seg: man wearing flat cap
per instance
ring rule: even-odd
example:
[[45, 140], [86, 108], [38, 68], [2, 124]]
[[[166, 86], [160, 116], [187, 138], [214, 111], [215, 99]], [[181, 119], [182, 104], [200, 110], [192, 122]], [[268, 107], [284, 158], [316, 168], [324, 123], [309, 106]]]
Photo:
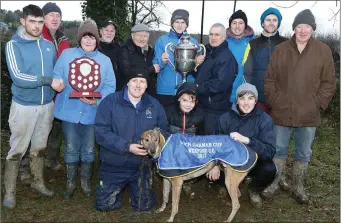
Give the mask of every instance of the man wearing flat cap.
[[108, 19], [106, 20], [100, 24], [100, 28], [99, 30], [100, 34], [100, 38], [99, 51], [109, 57], [113, 66], [113, 69], [115, 73], [116, 83], [116, 91], [118, 91], [122, 89], [123, 85], [123, 80], [122, 75], [118, 70], [117, 65], [117, 61], [121, 45], [115, 38], [118, 27], [116, 23], [112, 20]]
[[[336, 81], [334, 63], [331, 51], [327, 45], [312, 37], [312, 33], [316, 30], [316, 25], [314, 16], [310, 10], [306, 9], [299, 13], [295, 18], [292, 27], [295, 33], [290, 40], [284, 42], [277, 46], [271, 57], [264, 80], [264, 86], [265, 100], [271, 106], [270, 114], [275, 122], [276, 144], [276, 150], [275, 159], [279, 159], [286, 160], [291, 135], [293, 131], [295, 144], [294, 149], [294, 159], [292, 176], [293, 182], [293, 190], [296, 200], [300, 203], [308, 203], [308, 199], [303, 186], [304, 179], [308, 166], [312, 152], [311, 148], [315, 135], [316, 128], [321, 124], [320, 112], [326, 108], [331, 100], [336, 88]], [[274, 181], [273, 185], [262, 193], [266, 197], [271, 197], [276, 189], [278, 181]]]
[[[95, 209], [106, 212], [115, 210], [120, 207], [122, 195], [126, 186], [129, 185], [130, 200], [130, 204], [133, 209], [137, 211], [145, 211], [150, 210], [155, 203], [155, 194], [152, 187], [151, 176], [151, 161], [147, 154], [147, 152], [139, 142], [142, 134], [144, 131], [159, 127], [163, 136], [167, 136], [168, 124], [167, 118], [164, 110], [160, 103], [154, 98], [146, 93], [148, 78], [148, 71], [142, 68], [137, 67], [131, 71], [127, 78], [128, 83], [122, 90], [109, 95], [99, 105], [95, 121], [95, 134], [96, 140], [100, 147], [99, 157], [101, 164], [98, 181], [96, 189]], [[142, 169], [141, 162], [145, 162]]]
[[131, 30], [131, 38], [127, 40], [121, 49], [119, 55], [120, 55], [117, 62], [118, 66], [119, 73], [124, 77], [123, 86], [127, 84], [132, 71], [137, 68], [142, 68], [146, 70], [148, 75], [148, 86], [147, 91], [151, 96], [155, 97], [156, 93], [156, 74], [160, 71], [160, 67], [157, 63], [153, 65], [152, 60], [154, 56], [154, 49], [148, 44], [149, 38], [149, 27], [144, 24], [136, 24]]

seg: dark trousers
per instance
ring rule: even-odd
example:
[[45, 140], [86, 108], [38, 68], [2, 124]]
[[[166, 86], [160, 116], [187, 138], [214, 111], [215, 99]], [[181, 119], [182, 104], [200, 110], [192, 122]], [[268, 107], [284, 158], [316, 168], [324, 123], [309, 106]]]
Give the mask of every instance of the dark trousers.
[[[251, 181], [248, 186], [249, 189], [254, 192], [259, 193], [261, 192], [271, 184], [274, 180], [276, 176], [277, 171], [276, 166], [272, 160], [264, 160], [258, 159], [257, 163], [256, 164], [251, 170], [248, 174], [249, 177], [251, 177]], [[219, 183], [221, 184], [225, 184], [225, 179], [224, 172], [222, 172], [220, 176]]]
[[155, 194], [152, 187], [152, 174], [151, 167], [147, 165], [142, 171], [139, 169], [130, 169], [111, 166], [102, 163], [101, 164], [98, 183], [96, 187], [96, 193], [95, 208], [99, 211], [106, 212], [114, 210], [120, 207], [122, 195], [125, 188], [129, 185], [130, 200], [130, 204], [133, 209], [137, 211], [146, 211], [150, 210], [155, 203], [156, 199]]

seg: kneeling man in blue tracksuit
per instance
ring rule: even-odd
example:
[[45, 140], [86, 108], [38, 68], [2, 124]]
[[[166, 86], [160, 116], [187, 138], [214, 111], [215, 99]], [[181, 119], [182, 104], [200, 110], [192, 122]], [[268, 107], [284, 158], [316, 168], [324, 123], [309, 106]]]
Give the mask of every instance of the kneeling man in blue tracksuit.
[[[107, 96], [99, 105], [95, 121], [95, 135], [97, 143], [100, 145], [100, 153], [99, 157], [101, 163], [98, 183], [96, 187], [96, 197], [95, 206], [98, 211], [112, 211], [120, 206], [123, 191], [126, 186], [129, 186], [130, 198], [130, 203], [133, 209], [143, 211], [149, 210], [155, 203], [155, 195], [152, 189], [151, 170], [150, 172], [151, 161], [142, 145], [139, 143], [141, 135], [144, 131], [159, 127], [163, 135], [167, 136], [168, 125], [167, 118], [164, 110], [160, 103], [154, 98], [145, 93], [147, 87], [148, 75], [146, 71], [142, 69], [135, 69], [132, 73], [128, 80], [127, 86], [120, 91], [114, 93]], [[141, 162], [145, 162], [143, 166]]]

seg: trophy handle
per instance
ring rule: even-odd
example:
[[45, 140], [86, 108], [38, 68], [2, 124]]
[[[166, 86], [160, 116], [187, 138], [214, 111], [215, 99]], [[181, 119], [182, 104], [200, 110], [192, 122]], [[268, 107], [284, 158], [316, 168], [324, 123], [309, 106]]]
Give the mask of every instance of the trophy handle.
[[[203, 56], [207, 57], [206, 56], [206, 49], [204, 45], [203, 44], [199, 44], [200, 51], [199, 49], [198, 53], [202, 51], [203, 51]], [[195, 73], [197, 71], [197, 67], [200, 65], [196, 65], [194, 69]]]
[[[165, 46], [165, 52], [167, 52], [168, 47], [174, 54], [174, 49], [172, 49], [173, 44], [174, 43], [170, 42]], [[170, 59], [168, 59], [168, 60], [175, 70], [175, 67], [173, 63], [172, 63]]]

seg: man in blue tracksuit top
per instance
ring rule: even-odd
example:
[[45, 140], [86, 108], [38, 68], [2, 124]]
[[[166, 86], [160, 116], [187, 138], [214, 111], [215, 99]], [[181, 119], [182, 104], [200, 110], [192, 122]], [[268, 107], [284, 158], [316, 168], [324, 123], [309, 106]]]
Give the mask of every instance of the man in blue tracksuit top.
[[45, 39], [41, 36], [44, 24], [43, 12], [37, 5], [28, 5], [23, 8], [23, 16], [20, 20], [21, 25], [18, 29], [16, 34], [12, 38], [5, 46], [6, 54], [6, 60], [11, 78], [13, 82], [11, 88], [13, 96], [8, 120], [11, 133], [10, 140], [10, 150], [7, 154], [4, 177], [5, 191], [3, 205], [8, 208], [14, 208], [16, 204], [16, 179], [18, 174], [19, 164], [30, 143], [30, 164], [31, 172], [34, 178], [30, 186], [45, 196], [51, 196], [55, 193], [45, 187], [43, 175], [44, 159], [48, 136], [52, 128], [53, 114], [53, 104], [52, 100], [55, 94], [53, 89], [60, 90], [56, 83], [52, 79], [52, 73], [55, 60], [55, 48], [53, 44]]
[[[173, 65], [175, 65], [174, 59], [174, 55], [169, 49], [165, 53], [165, 48], [168, 43], [172, 43], [174, 47], [177, 45], [179, 40], [183, 34], [187, 34], [186, 30], [189, 24], [189, 12], [183, 9], [177, 9], [172, 13], [171, 22], [171, 28], [170, 32], [166, 34], [159, 37], [156, 42], [155, 47], [155, 55], [153, 60], [153, 64], [158, 64], [160, 67], [160, 72], [157, 77], [157, 93], [156, 97], [159, 101], [164, 107], [174, 103], [176, 99], [177, 86], [182, 83], [182, 76], [180, 73], [176, 72]], [[201, 64], [204, 60], [204, 56], [199, 56], [195, 59], [197, 64]], [[190, 42], [198, 46], [197, 40], [191, 37]], [[192, 75], [188, 74], [187, 81], [193, 82], [193, 78]]]
[[100, 152], [99, 157], [101, 163], [98, 183], [96, 187], [96, 197], [95, 206], [98, 211], [111, 211], [119, 207], [124, 188], [128, 185], [130, 193], [130, 203], [133, 209], [143, 211], [149, 210], [155, 204], [155, 195], [152, 189], [151, 173], [150, 169], [151, 163], [151, 159], [147, 156], [147, 152], [139, 142], [141, 136], [144, 131], [159, 127], [163, 135], [167, 137], [168, 124], [166, 115], [164, 110], [160, 103], [154, 98], [145, 93], [147, 86], [148, 73], [145, 69], [135, 68], [128, 79], [128, 84], [121, 91], [108, 95], [100, 104], [98, 108], [95, 120], [95, 135], [97, 143], [100, 145]]

